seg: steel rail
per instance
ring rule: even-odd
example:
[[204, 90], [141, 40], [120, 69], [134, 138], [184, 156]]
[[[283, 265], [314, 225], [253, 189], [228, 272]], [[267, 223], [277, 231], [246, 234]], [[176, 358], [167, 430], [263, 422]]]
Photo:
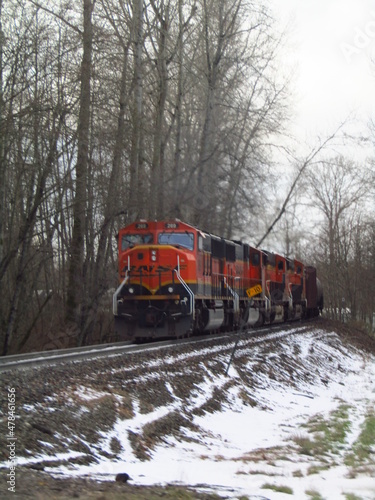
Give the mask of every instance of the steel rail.
[[[172, 339], [142, 344], [135, 344], [130, 341], [95, 345], [73, 348], [45, 351], [0, 357], [0, 372], [14, 370], [34, 368], [39, 366], [54, 365], [65, 362], [83, 361], [95, 358], [107, 357], [153, 350], [164, 349], [185, 344], [198, 344], [204, 342], [216, 342], [220, 340], [227, 339], [236, 342], [240, 339], [255, 337], [265, 341], [277, 337], [278, 330], [283, 330], [287, 329], [285, 336], [306, 328], [306, 322], [299, 322], [300, 328], [296, 327], [297, 322], [293, 323], [279, 323], [272, 326], [268, 325], [256, 329], [252, 328], [217, 334], [209, 334], [179, 339]], [[289, 328], [293, 331], [288, 332]]]

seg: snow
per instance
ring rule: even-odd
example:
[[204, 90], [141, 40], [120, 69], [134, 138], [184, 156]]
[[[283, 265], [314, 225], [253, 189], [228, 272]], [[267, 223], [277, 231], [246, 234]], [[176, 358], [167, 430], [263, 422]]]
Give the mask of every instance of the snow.
[[[151, 460], [141, 461], [135, 455], [129, 439], [129, 432], [139, 433], [145, 425], [173, 412], [182, 412], [184, 402], [177, 397], [168, 405], [159, 407], [147, 414], [140, 414], [136, 400], [133, 404], [134, 417], [123, 420], [118, 419], [110, 432], [101, 433], [102, 440], [97, 447], [109, 452], [111, 439], [115, 437], [123, 445], [118, 459], [114, 460], [97, 453], [98, 463], [93, 465], [76, 465], [46, 468], [53, 474], [96, 478], [100, 480], [113, 479], [117, 473], [128, 472], [136, 485], [173, 484], [190, 486], [200, 491], [212, 492], [226, 498], [273, 499], [293, 498], [310, 499], [313, 491], [330, 500], [346, 499], [349, 493], [363, 500], [375, 500], [374, 465], [371, 473], [350, 474], [350, 469], [342, 458], [359, 435], [364, 416], [375, 409], [375, 357], [343, 346], [330, 346], [329, 342], [319, 339], [324, 335], [318, 331], [310, 335], [299, 335], [285, 342], [285, 352], [291, 356], [298, 345], [299, 356], [305, 359], [314, 382], [301, 378], [293, 384], [285, 384], [281, 378], [271, 379], [262, 371], [256, 374], [254, 387], [246, 387], [256, 404], [247, 404], [239, 397], [240, 375], [232, 365], [227, 377], [207, 371], [205, 382], [194, 389], [189, 402], [189, 409], [199, 408], [217, 387], [222, 387], [230, 380], [237, 381], [228, 390], [228, 396], [220, 411], [212, 413], [191, 413], [193, 428], [181, 428], [182, 434], [167, 436], [150, 452]], [[330, 413], [344, 403], [348, 403], [351, 426], [342, 450], [330, 460], [328, 469], [320, 468], [316, 474], [309, 473], [310, 467], [323, 465], [316, 457], [297, 453], [293, 438], [307, 436], [305, 425], [310, 418], [317, 415], [329, 419]], [[78, 391], [83, 399], [101, 397], [101, 393], [79, 386]], [[290, 494], [263, 488], [265, 483], [292, 488]], [[259, 361], [257, 350], [253, 347], [248, 365], [249, 369]], [[313, 345], [315, 358], [322, 360], [314, 365], [309, 358]], [[167, 390], [173, 395], [173, 385], [166, 383]], [[153, 361], [151, 369], [154, 377], [157, 367]], [[270, 355], [266, 362], [272, 366], [273, 359]], [[38, 462], [52, 457], [37, 457]], [[220, 357], [220, 347], [215, 354]], [[71, 457], [78, 456], [73, 451]]]
[[[199, 442], [182, 442], [172, 438], [154, 451], [151, 461], [141, 462], [134, 457], [129, 443], [122, 452], [123, 460], [117, 462], [102, 460], [98, 465], [78, 467], [74, 472], [61, 467], [60, 472], [82, 476], [87, 475], [101, 478], [123, 472], [125, 468], [137, 484], [149, 485], [156, 484], [208, 485], [202, 489], [226, 496], [257, 495], [268, 499], [292, 498], [288, 495], [261, 488], [265, 482], [292, 487], [294, 498], [308, 498], [304, 493], [309, 490], [319, 491], [326, 498], [332, 500], [343, 498], [343, 494], [353, 493], [364, 500], [375, 498], [375, 479], [369, 477], [347, 478], [347, 466], [334, 467], [318, 476], [293, 477], [293, 472], [299, 470], [306, 471], [310, 464], [292, 460], [267, 464], [251, 464], [246, 461], [246, 456], [257, 450], [282, 446], [290, 436], [299, 432], [300, 427], [309, 417], [318, 413], [325, 415], [337, 407], [338, 400], [356, 404], [357, 413], [363, 413], [374, 400], [375, 360], [367, 363], [366, 370], [350, 374], [345, 380], [345, 386], [335, 383], [327, 389], [324, 385], [315, 389], [313, 398], [290, 391], [265, 390], [259, 391], [259, 396], [272, 410], [236, 406], [236, 401], [222, 412], [197, 417], [193, 420], [203, 431], [203, 436], [186, 430], [185, 435]], [[107, 436], [107, 443], [115, 435], [123, 445], [128, 442], [127, 436], [129, 430], [136, 432], [146, 423], [169, 412], [164, 408], [147, 415], [138, 415], [130, 421], [117, 421], [112, 433]], [[360, 364], [360, 359], [353, 361], [353, 366]], [[264, 474], [251, 474], [254, 470]], [[356, 424], [356, 413], [352, 420]], [[357, 424], [355, 435], [359, 432]]]

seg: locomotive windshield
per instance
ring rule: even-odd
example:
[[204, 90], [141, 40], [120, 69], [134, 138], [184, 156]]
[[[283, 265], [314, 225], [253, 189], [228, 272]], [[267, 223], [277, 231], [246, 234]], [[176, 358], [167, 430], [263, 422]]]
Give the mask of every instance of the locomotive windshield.
[[193, 250], [194, 246], [194, 237], [193, 233], [183, 232], [179, 233], [173, 232], [166, 232], [164, 233], [160, 233], [158, 237], [158, 244], [176, 245], [181, 246], [190, 250]]
[[121, 247], [122, 251], [123, 251], [132, 246], [143, 244], [149, 244], [153, 242], [153, 235], [151, 234], [142, 234], [136, 233], [138, 234], [124, 234], [122, 237], [121, 243]]

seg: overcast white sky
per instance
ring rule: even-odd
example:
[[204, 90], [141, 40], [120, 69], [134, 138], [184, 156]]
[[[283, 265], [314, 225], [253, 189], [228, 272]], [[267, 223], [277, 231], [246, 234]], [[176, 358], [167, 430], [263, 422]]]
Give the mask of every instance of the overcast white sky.
[[331, 131], [350, 114], [355, 115], [365, 127], [370, 118], [375, 116], [375, 0], [268, 0], [275, 15], [284, 25], [289, 22], [289, 49], [284, 60], [295, 68], [293, 72], [296, 92], [295, 106], [299, 133], [307, 137]]

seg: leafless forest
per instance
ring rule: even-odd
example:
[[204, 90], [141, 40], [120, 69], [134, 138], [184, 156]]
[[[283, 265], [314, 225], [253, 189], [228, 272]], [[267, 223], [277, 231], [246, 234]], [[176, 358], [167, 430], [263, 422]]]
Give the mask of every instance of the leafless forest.
[[[286, 34], [279, 31], [265, 1], [253, 0], [0, 0], [0, 341], [2, 354], [86, 344], [111, 336], [111, 290], [117, 285], [115, 236], [119, 228], [137, 218], [179, 218], [226, 237], [245, 233], [252, 244], [284, 223], [285, 252], [293, 251], [317, 266], [325, 288], [325, 301], [331, 315], [338, 318], [350, 311], [353, 319], [372, 323], [375, 306], [375, 236], [373, 164], [357, 165], [341, 154], [321, 160], [322, 143], [304, 159], [294, 161], [295, 177], [281, 207], [269, 212], [275, 187], [283, 174], [275, 166], [275, 155], [284, 142], [292, 97], [288, 86], [293, 77], [283, 72], [282, 49]], [[323, 218], [316, 239], [301, 237], [300, 221], [289, 207], [297, 207], [298, 193], [306, 193]], [[266, 225], [258, 223], [268, 213]]]

